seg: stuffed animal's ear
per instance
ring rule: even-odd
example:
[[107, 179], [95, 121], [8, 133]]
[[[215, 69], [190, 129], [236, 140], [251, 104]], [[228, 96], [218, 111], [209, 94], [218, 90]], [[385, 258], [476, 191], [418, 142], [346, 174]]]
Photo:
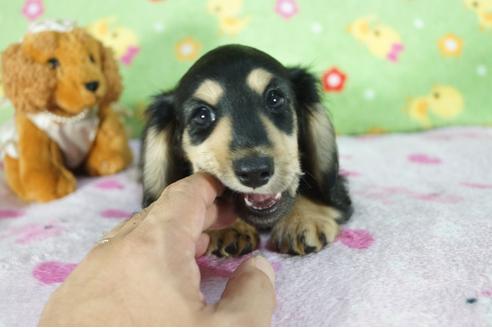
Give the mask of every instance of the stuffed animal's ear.
[[12, 102], [16, 110], [26, 112], [34, 112], [44, 110], [47, 106], [56, 85], [56, 79], [54, 70], [47, 63], [35, 61], [36, 49], [32, 44], [14, 44], [9, 47], [3, 52], [2, 57], [3, 86], [6, 97]]
[[143, 197], [143, 208], [149, 205], [158, 198], [166, 186], [190, 174], [191, 170], [189, 164], [182, 156], [179, 129], [174, 106], [174, 95], [170, 92], [163, 93], [155, 97], [153, 102], [147, 110], [147, 123], [144, 130], [143, 137], [141, 157], [142, 161], [143, 183], [144, 194]]
[[101, 49], [102, 63], [102, 68], [104, 75], [106, 79], [107, 90], [106, 94], [104, 98], [101, 102], [101, 106], [103, 107], [110, 104], [118, 99], [122, 91], [122, 83], [117, 62], [116, 63], [115, 57], [113, 52], [110, 48], [106, 47], [100, 42], [98, 41], [100, 45]]
[[345, 185], [345, 179], [339, 175], [338, 153], [334, 128], [329, 118], [326, 108], [322, 105], [316, 78], [303, 68], [289, 68], [290, 79], [296, 96], [296, 111], [298, 123], [298, 138], [302, 169], [304, 174], [301, 180], [300, 192], [336, 208], [345, 214], [351, 212], [351, 203]]

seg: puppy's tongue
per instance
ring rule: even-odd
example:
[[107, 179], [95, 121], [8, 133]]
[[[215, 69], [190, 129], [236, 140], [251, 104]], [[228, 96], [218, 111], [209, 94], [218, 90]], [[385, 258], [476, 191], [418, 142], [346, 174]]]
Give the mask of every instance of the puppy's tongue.
[[274, 206], [281, 198], [281, 193], [276, 193], [278, 194], [263, 195], [265, 194], [243, 194], [244, 198], [245, 205], [256, 210], [262, 210], [270, 208]]

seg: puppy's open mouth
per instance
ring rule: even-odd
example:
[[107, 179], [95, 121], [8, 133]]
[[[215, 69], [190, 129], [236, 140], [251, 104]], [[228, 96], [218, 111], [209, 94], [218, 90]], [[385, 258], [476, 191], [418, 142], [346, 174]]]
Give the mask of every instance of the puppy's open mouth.
[[245, 206], [250, 210], [254, 212], [265, 213], [265, 214], [270, 213], [276, 210], [277, 206], [282, 198], [282, 194], [280, 193], [267, 195], [263, 194], [257, 194], [249, 193], [247, 194], [240, 194], [243, 199]]
[[254, 190], [245, 190], [241, 191], [232, 189], [225, 182], [226, 188], [224, 193], [221, 197], [233, 205], [237, 217], [249, 224], [260, 230], [267, 230], [272, 228], [279, 220], [288, 215], [294, 204], [295, 194], [291, 193], [292, 185], [297, 183], [296, 179], [290, 185], [286, 184], [285, 188], [277, 188], [261, 193]]
[[245, 193], [235, 192], [229, 189], [229, 193], [233, 197], [237, 213], [240, 218], [259, 229], [266, 229], [270, 228], [282, 217], [289, 211], [293, 202], [293, 198], [286, 192], [281, 192], [274, 194], [265, 194]]

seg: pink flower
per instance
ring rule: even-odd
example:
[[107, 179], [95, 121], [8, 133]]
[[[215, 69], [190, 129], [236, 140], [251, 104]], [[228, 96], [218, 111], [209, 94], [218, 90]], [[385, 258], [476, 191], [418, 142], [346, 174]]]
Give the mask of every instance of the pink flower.
[[285, 19], [289, 19], [297, 14], [299, 10], [297, 3], [295, 0], [277, 0], [275, 5], [275, 9], [276, 13]]
[[335, 67], [325, 71], [325, 72], [322, 77], [322, 81], [323, 89], [327, 92], [341, 92], [343, 89], [347, 78], [346, 74]]
[[35, 20], [39, 17], [44, 13], [44, 8], [42, 0], [26, 0], [22, 9], [23, 14], [27, 19], [31, 21]]
[[129, 47], [128, 47], [126, 52], [120, 59], [122, 63], [126, 65], [130, 65], [133, 61], [136, 56], [139, 52], [140, 48], [139, 47], [131, 46]]

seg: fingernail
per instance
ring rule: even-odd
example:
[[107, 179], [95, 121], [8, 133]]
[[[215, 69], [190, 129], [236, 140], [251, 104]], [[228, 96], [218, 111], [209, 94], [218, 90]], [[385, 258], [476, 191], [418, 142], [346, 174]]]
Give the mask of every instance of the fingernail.
[[255, 267], [265, 273], [268, 277], [273, 285], [275, 285], [275, 273], [272, 266], [268, 260], [264, 257], [260, 255], [258, 255], [253, 258], [254, 259], [254, 263]]

